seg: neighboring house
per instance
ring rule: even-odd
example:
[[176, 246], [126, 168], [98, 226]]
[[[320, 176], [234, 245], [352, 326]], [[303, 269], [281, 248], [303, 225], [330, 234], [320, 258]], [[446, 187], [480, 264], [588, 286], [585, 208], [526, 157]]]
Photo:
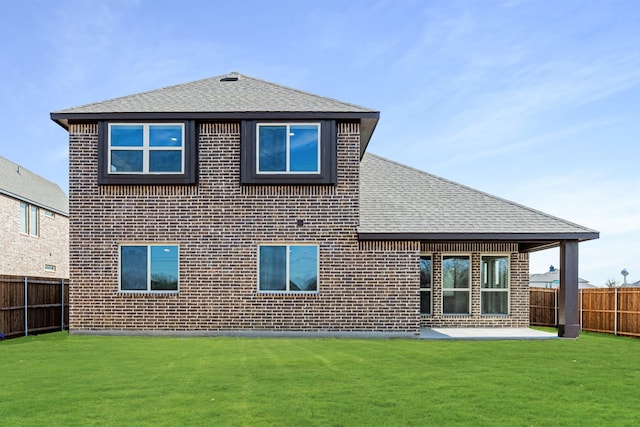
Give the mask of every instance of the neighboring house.
[[69, 277], [69, 227], [68, 198], [59, 186], [0, 156], [0, 216], [3, 220], [1, 225], [0, 242], [0, 274], [26, 276], [65, 278]]
[[625, 287], [640, 287], [640, 281], [637, 281], [632, 283], [628, 283], [625, 285], [623, 284], [620, 286]]
[[71, 265], [70, 326], [71, 333], [166, 333], [207, 334], [232, 333], [380, 333], [413, 336], [426, 326], [527, 326], [529, 252], [560, 245], [562, 276], [560, 336], [578, 336], [577, 287], [578, 242], [598, 238], [598, 232], [364, 152], [380, 116], [377, 111], [296, 90], [236, 73], [220, 76], [51, 113], [52, 119], [70, 132]]
[[[560, 274], [559, 269], [555, 268], [554, 266], [550, 266], [550, 268], [547, 272], [539, 274], [534, 274], [530, 275], [529, 282], [529, 287], [546, 288], [551, 289], [559, 287], [560, 283]], [[594, 285], [582, 278], [578, 277], [578, 286], [580, 289], [595, 288], [599, 287]]]

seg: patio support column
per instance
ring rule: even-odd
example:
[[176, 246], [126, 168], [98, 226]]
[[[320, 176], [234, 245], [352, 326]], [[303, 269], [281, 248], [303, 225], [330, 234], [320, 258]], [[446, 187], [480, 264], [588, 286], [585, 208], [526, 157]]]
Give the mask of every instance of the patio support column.
[[563, 241], [560, 245], [560, 281], [558, 297], [559, 316], [558, 321], [558, 337], [577, 338], [579, 334], [578, 289], [578, 241]]

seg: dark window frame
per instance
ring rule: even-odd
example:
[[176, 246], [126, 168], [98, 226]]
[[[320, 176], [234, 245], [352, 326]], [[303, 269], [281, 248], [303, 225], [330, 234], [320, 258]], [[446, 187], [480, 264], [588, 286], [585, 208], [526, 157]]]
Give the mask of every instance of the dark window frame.
[[[115, 120], [113, 121], [99, 121], [98, 126], [98, 148], [99, 152], [98, 165], [98, 184], [103, 185], [197, 185], [197, 160], [198, 152], [197, 147], [198, 141], [197, 128], [194, 120], [164, 120], [160, 121], [154, 120]], [[184, 171], [180, 174], [171, 173], [165, 174], [147, 174], [141, 173], [121, 174], [113, 174], [109, 172], [109, 123], [142, 123], [147, 124], [184, 123]]]
[[[335, 185], [337, 181], [337, 127], [336, 120], [244, 120], [241, 123], [241, 184], [248, 185]], [[318, 122], [321, 129], [320, 140], [320, 173], [257, 173], [257, 124], [280, 123], [285, 123], [289, 124]]]

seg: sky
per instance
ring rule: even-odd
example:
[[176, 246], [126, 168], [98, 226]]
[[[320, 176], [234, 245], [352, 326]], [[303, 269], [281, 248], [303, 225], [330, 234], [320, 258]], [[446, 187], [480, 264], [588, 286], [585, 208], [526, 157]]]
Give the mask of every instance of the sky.
[[[241, 0], [114, 0], [88, 1], [0, 0], [0, 39], [2, 43], [0, 78], [0, 155], [68, 189], [68, 134], [49, 118], [49, 112], [236, 71], [254, 77], [380, 111], [380, 120], [367, 151], [600, 231], [600, 239], [580, 244], [579, 276], [599, 286], [611, 279], [622, 282], [621, 269], [629, 270], [628, 282], [640, 281], [640, 174], [636, 169], [640, 156], [640, 1], [516, 0], [352, 0], [281, 1]], [[557, 249], [531, 254], [531, 273], [543, 273], [560, 262]]]

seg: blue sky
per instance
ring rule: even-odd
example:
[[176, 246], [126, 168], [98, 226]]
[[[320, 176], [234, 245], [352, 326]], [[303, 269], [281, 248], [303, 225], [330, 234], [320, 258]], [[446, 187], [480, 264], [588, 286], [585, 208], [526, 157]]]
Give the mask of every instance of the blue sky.
[[[517, 1], [342, 0], [294, 1], [161, 1], [32, 1], [0, 0], [0, 38], [4, 44], [0, 72], [0, 119], [5, 130], [0, 141], [0, 154], [68, 189], [67, 133], [48, 118], [51, 111], [237, 71], [259, 78], [379, 110], [382, 116], [369, 146], [371, 152], [601, 231], [601, 239], [580, 245], [580, 276], [598, 285], [611, 278], [621, 281], [620, 271], [627, 267], [630, 282], [640, 280], [640, 176], [636, 168], [640, 155], [640, 2], [633, 0], [599, 1]], [[557, 250], [532, 254], [531, 272], [543, 272], [552, 264], [558, 266]]]

